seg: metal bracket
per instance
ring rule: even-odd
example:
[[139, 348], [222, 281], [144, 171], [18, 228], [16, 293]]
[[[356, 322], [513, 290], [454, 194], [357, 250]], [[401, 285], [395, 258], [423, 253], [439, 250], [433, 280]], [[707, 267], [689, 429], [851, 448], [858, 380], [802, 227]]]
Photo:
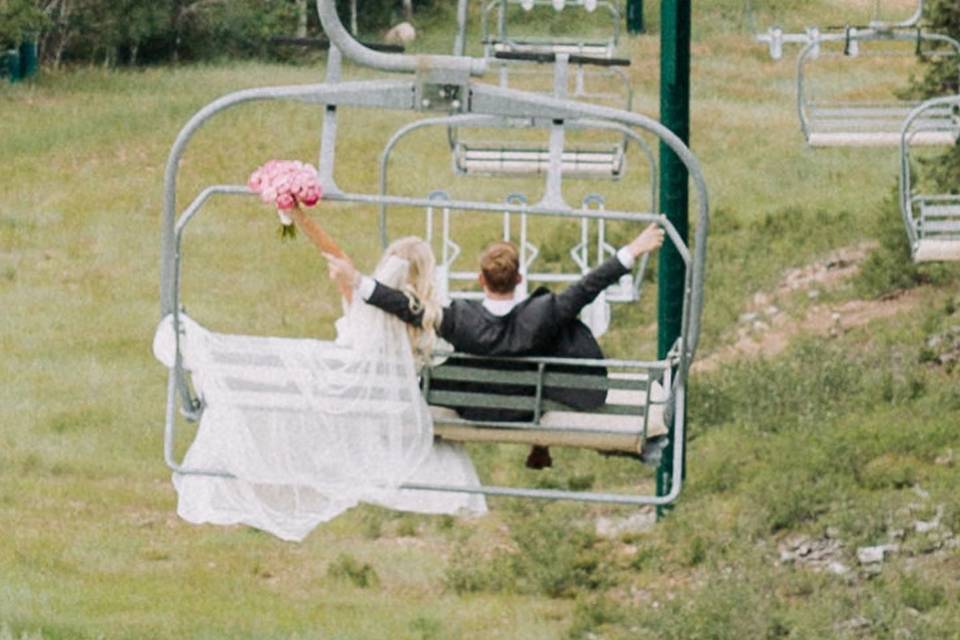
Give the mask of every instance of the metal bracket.
[[463, 97], [464, 91], [462, 86], [446, 84], [423, 83], [417, 85], [416, 104], [418, 111], [437, 111], [453, 113], [465, 112]]
[[415, 88], [415, 108], [419, 111], [437, 111], [451, 113], [469, 112], [468, 98], [469, 94], [469, 77], [443, 70], [425, 70], [417, 73]]
[[820, 30], [816, 27], [807, 27], [804, 34], [794, 33], [784, 33], [780, 27], [771, 27], [766, 33], [758, 34], [755, 38], [757, 42], [768, 44], [770, 57], [777, 62], [783, 57], [783, 46], [785, 43], [805, 45], [810, 42], [817, 43], [813, 52], [811, 52], [811, 57], [816, 58], [819, 54], [819, 50]]

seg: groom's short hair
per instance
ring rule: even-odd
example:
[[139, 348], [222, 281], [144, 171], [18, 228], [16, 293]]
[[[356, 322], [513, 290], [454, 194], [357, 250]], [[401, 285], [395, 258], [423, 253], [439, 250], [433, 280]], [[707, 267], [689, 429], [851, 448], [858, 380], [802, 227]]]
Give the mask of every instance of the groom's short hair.
[[498, 241], [489, 245], [481, 255], [480, 264], [486, 287], [495, 293], [511, 293], [519, 283], [519, 253], [516, 245], [507, 241]]

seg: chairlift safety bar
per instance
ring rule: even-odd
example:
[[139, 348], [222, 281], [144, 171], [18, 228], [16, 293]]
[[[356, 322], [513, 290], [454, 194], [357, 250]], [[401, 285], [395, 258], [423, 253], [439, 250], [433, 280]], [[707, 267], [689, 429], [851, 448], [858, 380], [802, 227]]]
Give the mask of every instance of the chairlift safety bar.
[[873, 29], [879, 31], [888, 31], [900, 29], [914, 29], [918, 26], [923, 15], [924, 7], [924, 0], [917, 0], [917, 5], [912, 14], [904, 20], [899, 22], [886, 22], [878, 20], [874, 20], [864, 27], [856, 25], [833, 26], [822, 29], [815, 26], [806, 28], [804, 33], [786, 33], [778, 26], [771, 26], [765, 33], [757, 34], [755, 38], [757, 42], [768, 44], [770, 56], [774, 60], [780, 60], [783, 55], [783, 44], [800, 44], [805, 45], [820, 39], [822, 32], [842, 31], [848, 34], [851, 29], [858, 30], [862, 28]]

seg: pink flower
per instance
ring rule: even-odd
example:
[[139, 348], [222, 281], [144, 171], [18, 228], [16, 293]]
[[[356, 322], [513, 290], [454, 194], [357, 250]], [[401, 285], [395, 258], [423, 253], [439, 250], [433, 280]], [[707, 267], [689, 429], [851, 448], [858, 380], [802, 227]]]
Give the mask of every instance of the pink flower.
[[287, 210], [291, 209], [295, 206], [296, 200], [292, 194], [286, 193], [282, 193], [276, 197], [276, 205], [278, 209], [283, 210]]
[[267, 162], [251, 173], [247, 183], [248, 189], [257, 194], [264, 203], [274, 205], [284, 224], [293, 223], [285, 213], [299, 204], [308, 207], [315, 206], [322, 197], [323, 191], [322, 186], [319, 182], [316, 169], [312, 164], [295, 161], [278, 160], [274, 159]]
[[300, 200], [305, 206], [310, 207], [314, 206], [320, 199], [322, 195], [322, 190], [319, 185], [315, 185], [308, 188], [299, 196]]

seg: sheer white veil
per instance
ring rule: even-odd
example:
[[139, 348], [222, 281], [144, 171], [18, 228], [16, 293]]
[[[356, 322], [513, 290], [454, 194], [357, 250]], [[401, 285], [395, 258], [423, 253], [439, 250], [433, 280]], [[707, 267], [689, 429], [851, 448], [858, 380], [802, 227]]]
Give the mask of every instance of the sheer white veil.
[[[194, 323], [183, 323], [189, 334], [182, 344], [191, 351], [183, 359], [193, 374], [193, 383], [205, 406], [197, 436], [184, 461], [188, 467], [223, 469], [236, 477], [231, 479], [175, 475], [174, 481], [180, 495], [178, 513], [187, 520], [198, 522], [246, 523], [287, 539], [301, 540], [312, 528], [356, 504], [395, 489], [413, 475], [430, 452], [433, 438], [431, 417], [419, 389], [416, 367], [405, 323], [355, 297], [337, 324], [337, 342], [215, 334]], [[384, 258], [374, 275], [382, 283], [401, 288], [407, 276], [408, 262], [394, 255]]]

